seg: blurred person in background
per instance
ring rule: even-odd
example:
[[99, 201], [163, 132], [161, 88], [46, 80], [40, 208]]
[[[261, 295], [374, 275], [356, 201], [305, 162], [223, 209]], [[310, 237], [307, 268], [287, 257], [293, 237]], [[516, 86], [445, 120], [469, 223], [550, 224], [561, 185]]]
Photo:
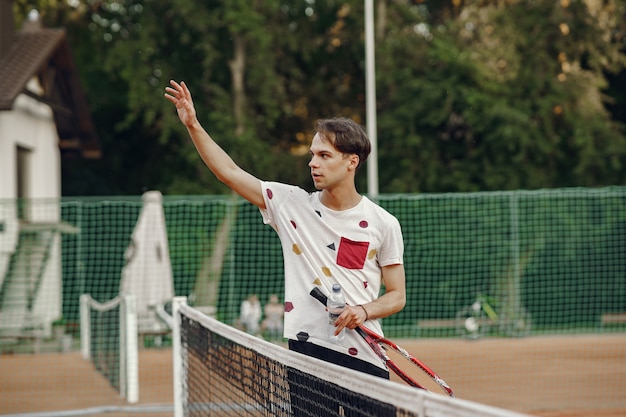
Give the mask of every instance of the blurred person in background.
[[239, 321], [245, 331], [256, 336], [260, 336], [260, 325], [262, 314], [261, 306], [257, 294], [250, 294], [242, 303], [240, 309], [240, 316]]
[[264, 307], [264, 319], [262, 325], [263, 330], [267, 333], [268, 339], [271, 341], [279, 340], [282, 336], [283, 332], [283, 326], [284, 306], [280, 303], [277, 294], [271, 294], [267, 303]]

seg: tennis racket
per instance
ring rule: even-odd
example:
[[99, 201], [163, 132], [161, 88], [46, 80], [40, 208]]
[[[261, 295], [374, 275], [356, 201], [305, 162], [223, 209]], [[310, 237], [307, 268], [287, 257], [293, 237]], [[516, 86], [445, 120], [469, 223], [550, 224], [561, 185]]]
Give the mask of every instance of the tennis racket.
[[[388, 368], [409, 385], [420, 389], [427, 390], [426, 388], [396, 364], [388, 355], [386, 351], [392, 351], [397, 353], [402, 357], [415, 366], [429, 377], [450, 397], [454, 397], [454, 393], [447, 383], [442, 379], [432, 370], [422, 362], [400, 346], [365, 327], [358, 326], [354, 329], [367, 343]], [[327, 302], [327, 296], [316, 286], [309, 294], [326, 306]]]

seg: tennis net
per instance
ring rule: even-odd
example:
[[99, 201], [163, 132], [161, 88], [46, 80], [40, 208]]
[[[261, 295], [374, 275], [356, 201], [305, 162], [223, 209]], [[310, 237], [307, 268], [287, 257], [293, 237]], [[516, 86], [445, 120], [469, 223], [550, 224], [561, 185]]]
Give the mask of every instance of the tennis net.
[[175, 417], [216, 416], [366, 416], [431, 417], [438, 416], [461, 417], [477, 416], [492, 417], [518, 417], [522, 414], [420, 390], [341, 367], [299, 354], [245, 333], [209, 317], [187, 305], [185, 297], [175, 297], [173, 311]]
[[91, 361], [98, 372], [100, 372], [119, 393], [124, 398], [130, 403], [138, 402], [139, 389], [138, 376], [138, 358], [137, 325], [135, 299], [133, 295], [119, 295], [103, 304], [95, 300], [89, 294], [83, 294], [80, 298], [81, 350], [83, 358]]

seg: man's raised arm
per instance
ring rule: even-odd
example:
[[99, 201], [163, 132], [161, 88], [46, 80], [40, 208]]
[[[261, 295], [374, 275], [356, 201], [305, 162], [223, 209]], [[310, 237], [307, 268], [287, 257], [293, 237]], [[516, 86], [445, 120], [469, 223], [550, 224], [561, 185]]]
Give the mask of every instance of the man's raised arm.
[[232, 159], [211, 137], [198, 121], [190, 91], [184, 82], [178, 83], [172, 80], [166, 90], [165, 97], [175, 105], [180, 119], [186, 128], [199, 154], [206, 165], [218, 179], [242, 197], [263, 210], [265, 206], [259, 179], [239, 167]]

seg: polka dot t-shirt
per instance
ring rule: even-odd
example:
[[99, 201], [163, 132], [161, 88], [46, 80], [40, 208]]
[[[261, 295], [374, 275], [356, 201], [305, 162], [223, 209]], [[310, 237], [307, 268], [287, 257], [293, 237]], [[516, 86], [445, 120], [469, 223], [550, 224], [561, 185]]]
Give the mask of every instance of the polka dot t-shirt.
[[[343, 211], [334, 211], [323, 206], [319, 200], [320, 192], [310, 193], [298, 187], [274, 182], [261, 182], [266, 208], [261, 211], [264, 222], [275, 229], [282, 243], [285, 274], [285, 316], [284, 337], [294, 340], [307, 341], [362, 359], [382, 368], [383, 364], [356, 332], [347, 329], [345, 339], [339, 344], [329, 341], [327, 334], [327, 314], [323, 306], [308, 293], [317, 286], [328, 296], [334, 283], [339, 283], [342, 287], [348, 305], [366, 304], [377, 298], [381, 287], [381, 267], [403, 263], [403, 242], [400, 224], [396, 218], [364, 196], [356, 207]], [[382, 335], [382, 330], [378, 320], [369, 320], [364, 325]]]

